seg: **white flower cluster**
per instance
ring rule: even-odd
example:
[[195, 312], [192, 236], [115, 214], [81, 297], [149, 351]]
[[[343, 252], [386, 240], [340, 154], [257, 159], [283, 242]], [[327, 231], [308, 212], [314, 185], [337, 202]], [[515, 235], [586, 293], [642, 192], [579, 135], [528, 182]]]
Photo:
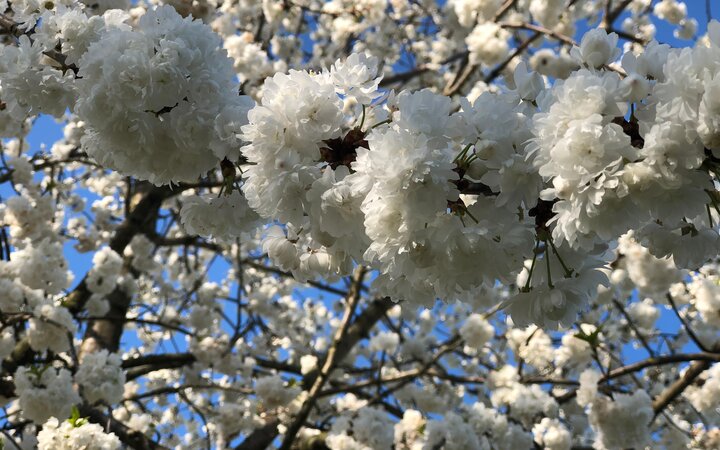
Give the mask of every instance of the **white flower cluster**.
[[541, 328], [533, 325], [525, 328], [515, 328], [508, 330], [507, 335], [508, 343], [518, 357], [522, 358], [525, 363], [541, 372], [546, 371], [551, 366], [553, 361], [552, 342], [551, 337]]
[[326, 440], [328, 446], [332, 449], [353, 449], [362, 450], [369, 449], [392, 448], [394, 439], [394, 430], [391, 422], [387, 421], [387, 416], [383, 411], [370, 407], [365, 407], [357, 411], [352, 417], [344, 416], [339, 418], [334, 422]]
[[14, 375], [15, 390], [18, 397], [18, 401], [24, 417], [38, 424], [45, 423], [49, 418], [53, 417], [64, 420], [70, 416], [73, 405], [80, 403], [81, 398], [73, 388], [73, 381], [71, 373], [66, 369], [56, 369], [52, 367], [47, 367], [38, 369], [21, 366], [17, 370]]
[[[720, 449], [720, 369], [710, 365], [720, 345], [720, 268], [715, 260], [720, 246], [720, 26], [713, 21], [694, 47], [674, 50], [653, 40], [656, 16], [674, 25], [677, 37], [690, 37], [699, 27], [680, 1], [455, 0], [428, 2], [369, 0], [215, 2], [203, 0], [87, 1], [0, 0], [0, 135], [17, 138], [0, 143], [0, 395], [7, 405], [0, 443], [10, 448], [114, 450], [148, 438], [167, 448], [228, 447], [260, 430], [277, 441], [295, 418], [301, 426], [293, 446], [320, 443], [332, 449], [411, 450], [626, 448]], [[36, 114], [66, 115], [65, 136], [48, 150], [27, 134]], [[92, 254], [92, 266], [73, 292], [66, 250]], [[339, 356], [315, 398], [303, 391], [328, 356]], [[354, 298], [347, 331], [332, 339], [348, 304], [315, 295], [321, 291]], [[605, 27], [576, 36], [576, 24], [607, 20]], [[92, 426], [70, 408], [79, 403], [92, 410]], [[119, 422], [118, 437], [102, 432], [109, 419]], [[172, 189], [153, 187], [134, 176], [158, 184], [181, 182]], [[312, 403], [308, 417], [296, 417], [305, 401]], [[364, 280], [340, 280], [357, 268]], [[147, 221], [137, 213], [151, 203]], [[121, 354], [129, 358], [127, 381]]]
[[[277, 74], [265, 83], [262, 103], [248, 113], [250, 124], [243, 128], [244, 138], [251, 143], [243, 149], [243, 153], [253, 165], [247, 170], [243, 190], [251, 207], [263, 217], [277, 219], [287, 224], [290, 235], [296, 230], [305, 230], [302, 236], [284, 238], [285, 233], [274, 231], [269, 237], [277, 240], [271, 245], [270, 254], [282, 255], [282, 267], [293, 270], [301, 278], [326, 273], [347, 273], [351, 267], [350, 251], [360, 252], [362, 248], [356, 241], [359, 232], [362, 240], [360, 198], [350, 186], [335, 186], [349, 175], [348, 165], [354, 158], [357, 146], [362, 144], [364, 133], [358, 128], [343, 139], [340, 135], [343, 127], [354, 118], [345, 116], [343, 102], [338, 94], [344, 95], [349, 108], [356, 113], [361, 109], [369, 109], [369, 101], [378, 96], [377, 59], [358, 55], [324, 73], [317, 74], [295, 71], [285, 74]], [[367, 110], [366, 126], [374, 114]], [[322, 160], [329, 164], [323, 168], [318, 164]]]
[[368, 345], [370, 352], [384, 352], [391, 354], [395, 352], [399, 344], [399, 337], [396, 333], [387, 331], [389, 332], [381, 332], [371, 338]]
[[249, 112], [249, 125], [243, 129], [245, 138], [251, 143], [242, 151], [248, 160], [256, 165], [247, 170], [247, 180], [243, 188], [251, 206], [264, 217], [276, 217], [285, 222], [301, 224], [303, 219], [304, 194], [322, 174], [315, 164], [320, 158], [320, 148], [323, 140], [332, 138], [339, 134], [343, 119], [342, 104], [327, 76], [291, 70], [289, 74], [277, 74], [265, 82], [264, 93], [261, 104]]
[[4, 359], [11, 354], [14, 349], [16, 342], [13, 331], [7, 327], [0, 335], [0, 358]]
[[605, 270], [607, 261], [613, 258], [609, 251], [599, 255], [583, 254], [563, 245], [556, 249], [549, 239], [546, 244], [542, 259], [536, 255], [533, 259], [526, 261], [524, 270], [518, 275], [516, 283], [520, 290], [513, 298], [508, 310], [517, 326], [526, 326], [532, 324], [551, 328], [561, 326], [568, 327], [576, 318], [578, 312], [582, 311], [597, 294], [598, 288], [609, 284]]
[[184, 19], [171, 6], [162, 6], [143, 14], [135, 29], [118, 28], [110, 29], [91, 45], [79, 61], [78, 100], [74, 110], [85, 123], [86, 133], [83, 139], [83, 149], [103, 165], [157, 184], [192, 180], [204, 174], [225, 157], [237, 158], [240, 144], [236, 136], [246, 119], [246, 113], [253, 102], [247, 97], [238, 95], [232, 63], [223, 49], [221, 41], [206, 25], [188, 18]]
[[100, 350], [102, 351], [86, 354], [83, 358], [81, 363], [75, 375], [75, 381], [79, 384], [82, 389], [82, 395], [90, 404], [100, 401], [110, 404], [114, 404], [120, 401], [123, 397], [125, 378], [125, 374], [121, 366], [122, 362], [120, 355], [114, 353], [110, 353], [106, 350]]
[[96, 252], [93, 256], [93, 268], [89, 271], [85, 280], [88, 290], [94, 294], [103, 295], [110, 294], [115, 288], [123, 266], [123, 261], [121, 256], [108, 247], [104, 247]]
[[[635, 150], [631, 145], [630, 137], [625, 134], [620, 126], [612, 122], [613, 118], [625, 115], [626, 109], [620, 89], [621, 78], [614, 73], [579, 70], [565, 81], [558, 81], [552, 89], [541, 94], [538, 101], [541, 112], [535, 116], [533, 122], [535, 138], [534, 162], [539, 174], [549, 181], [552, 187], [542, 192], [543, 198], [550, 200], [558, 198], [552, 210], [557, 214], [552, 236], [557, 240], [566, 240], [572, 245], [581, 245], [585, 248], [592, 248], [594, 240], [578, 241], [586, 235], [599, 236], [606, 239], [626, 227], [631, 217], [621, 215], [625, 210], [621, 202], [626, 193], [618, 179], [621, 175], [623, 160], [635, 160]], [[605, 215], [604, 207], [617, 209]]]
[[570, 450], [572, 446], [572, 435], [564, 425], [557, 419], [551, 419], [546, 417], [533, 427], [533, 433], [535, 437], [535, 441], [548, 450]]
[[720, 366], [714, 364], [705, 374], [702, 386], [698, 387], [692, 387], [685, 395], [696, 409], [703, 414], [707, 415], [716, 424], [720, 422], [720, 387]]
[[2, 78], [0, 78], [0, 102], [3, 102], [4, 107], [0, 109], [0, 136], [5, 137], [17, 137], [23, 135], [23, 126], [25, 122], [26, 111], [16, 102], [8, 102], [7, 100], [8, 94], [4, 92]]
[[[707, 219], [705, 207], [708, 198], [701, 193], [712, 185], [710, 178], [697, 170], [705, 158], [704, 148], [715, 151], [714, 138], [713, 81], [717, 69], [714, 63], [720, 56], [720, 37], [716, 41], [718, 23], [710, 24], [710, 45], [672, 51], [666, 46], [651, 43], [642, 55], [626, 54], [622, 63], [629, 76], [622, 80], [615, 74], [594, 70], [609, 63], [617, 56], [613, 49], [617, 38], [598, 30], [587, 34], [580, 47], [573, 50], [573, 55], [590, 69], [576, 72], [539, 98], [541, 113], [535, 116], [534, 127], [536, 149], [534, 162], [540, 173], [553, 186], [542, 194], [546, 197], [559, 199], [552, 209], [556, 214], [553, 237], [589, 250], [600, 241], [608, 242], [632, 227], [638, 230], [637, 235], [657, 257], [673, 255], [675, 264], [683, 268], [696, 268], [710, 257], [720, 238]], [[628, 103], [641, 101], [633, 123], [624, 121]]]
[[[583, 367], [591, 361], [593, 357], [593, 350], [590, 344], [585, 340], [579, 338], [573, 334], [564, 334], [561, 339], [561, 346], [555, 349], [553, 355], [556, 367], [562, 367], [570, 373], [576, 373], [577, 369]], [[586, 335], [591, 335], [595, 333], [601, 338], [604, 336], [600, 333], [595, 325], [583, 323], [580, 326], [581, 331]]]
[[19, 281], [10, 263], [4, 261], [0, 261], [0, 290], [3, 294], [0, 298], [0, 310], [4, 313], [13, 313], [31, 310], [43, 301], [43, 296], [41, 291], [30, 289]]
[[42, 25], [34, 35], [34, 39], [46, 49], [53, 49], [59, 44], [61, 52], [65, 58], [65, 64], [77, 64], [90, 45], [99, 39], [104, 32], [113, 28], [128, 30], [130, 26], [124, 23], [131, 17], [126, 13], [120, 10], [111, 10], [100, 16], [89, 17], [85, 12], [79, 9], [65, 8], [61, 6], [53, 10], [48, 10], [40, 17]]
[[70, 420], [61, 422], [57, 419], [53, 417], [43, 424], [42, 430], [38, 434], [38, 450], [119, 450], [121, 447], [121, 442], [115, 434], [111, 433], [105, 433], [103, 429], [100, 425], [96, 424], [86, 423], [82, 418], [83, 424], [71, 423]]
[[[392, 97], [385, 106], [371, 104], [376, 89], [375, 60], [353, 55], [344, 64], [336, 63], [330, 71], [317, 74], [291, 71], [289, 75], [279, 74], [265, 84], [262, 104], [249, 112], [250, 124], [242, 129], [249, 144], [244, 151], [252, 165], [247, 172], [244, 190], [251, 206], [264, 217], [286, 222], [287, 229], [269, 229], [264, 247], [276, 264], [300, 277], [348, 273], [349, 260], [362, 261], [382, 271], [374, 286], [395, 299], [407, 298], [429, 305], [438, 297], [463, 299], [483, 285], [490, 286], [522, 268], [522, 256], [532, 252], [532, 222], [516, 215], [517, 208], [535, 208], [539, 196], [550, 199], [569, 195], [573, 186], [597, 182], [599, 171], [617, 170], [618, 162], [632, 153], [629, 136], [610, 119], [623, 114], [622, 98], [616, 96], [620, 78], [586, 70], [537, 101], [553, 110], [533, 118], [529, 105], [543, 88], [543, 82], [522, 64], [515, 71], [516, 91], [501, 95], [483, 94], [472, 104], [464, 101], [460, 112], [451, 113], [451, 100], [426, 90]], [[571, 217], [559, 214], [555, 232], [559, 249], [544, 236], [544, 259], [551, 259], [553, 281], [534, 269], [535, 261], [528, 260], [513, 313], [519, 323], [569, 324], [606, 278], [600, 270], [610, 256], [597, 249], [591, 259], [563, 244], [559, 230], [578, 222], [577, 212], [590, 207], [573, 208]], [[572, 159], [576, 148], [597, 147], [598, 156], [580, 161], [587, 166], [580, 171]], [[348, 118], [336, 93], [354, 97], [363, 110]], [[537, 122], [533, 162], [529, 164], [526, 149], [531, 121]], [[586, 88], [595, 93], [587, 108], [568, 108], [584, 95]], [[482, 195], [458, 195], [474, 183], [485, 187]], [[598, 198], [594, 190], [569, 200], [582, 204]], [[541, 177], [556, 180], [557, 188], [541, 192]], [[612, 152], [603, 148], [602, 136], [614, 143]], [[288, 103], [286, 92], [304, 92]], [[594, 127], [579, 128], [590, 115]], [[369, 116], [380, 124], [366, 130]], [[357, 87], [354, 91], [348, 87], [352, 80]]]
[[44, 303], [36, 306], [33, 312], [34, 317], [30, 319], [27, 334], [29, 344], [35, 351], [43, 351], [48, 350], [58, 353], [68, 350], [73, 344], [72, 337], [77, 330], [77, 326], [71, 314], [65, 307]]
[[486, 23], [478, 24], [466, 38], [466, 42], [470, 55], [470, 61], [474, 64], [494, 65], [499, 63], [508, 55], [510, 48], [508, 41], [510, 37], [510, 33], [495, 23], [488, 22]]
[[252, 33], [246, 32], [239, 35], [233, 34], [226, 37], [224, 41], [224, 47], [227, 51], [229, 56], [234, 62], [234, 68], [241, 82], [252, 80], [260, 80], [272, 75], [276, 72], [287, 70], [283, 60], [271, 61], [267, 53], [260, 44], [255, 42]]
[[31, 289], [41, 289], [49, 294], [57, 294], [68, 288], [72, 280], [72, 272], [68, 270], [61, 243], [46, 238], [39, 242], [28, 243], [25, 247], [14, 253], [11, 263], [10, 268], [17, 276], [20, 281]]
[[670, 288], [672, 284], [681, 281], [682, 273], [676, 268], [672, 258], [658, 258], [652, 255], [648, 249], [644, 247], [637, 241], [635, 233], [631, 232], [621, 236], [618, 240], [618, 252], [624, 256], [619, 265], [624, 274], [639, 291], [640, 295], [657, 298], [665, 294]]
[[222, 240], [231, 240], [240, 236], [244, 233], [250, 232], [259, 225], [259, 216], [250, 208], [246, 199], [239, 191], [235, 190], [228, 195], [219, 195], [207, 194], [187, 197], [183, 199], [183, 203], [180, 213], [181, 222], [188, 233], [212, 237]]
[[42, 64], [44, 48], [40, 41], [32, 42], [26, 34], [19, 37], [19, 46], [3, 46], [0, 50], [0, 84], [2, 88], [2, 102], [11, 105], [9, 109], [14, 115], [10, 120], [9, 124], [2, 126], [8, 134], [2, 134], [2, 137], [12, 137], [17, 134], [20, 126], [27, 116], [42, 113], [52, 115], [59, 118], [63, 116], [66, 109], [73, 104], [75, 99], [74, 80], [73, 73], [69, 71], [65, 73], [48, 65]]
[[482, 349], [485, 344], [494, 336], [494, 328], [481, 314], [471, 314], [463, 324], [459, 331], [460, 335], [468, 346], [477, 350]]
[[590, 409], [589, 420], [591, 425], [596, 433], [597, 447], [601, 449], [632, 448], [643, 448], [650, 440], [649, 429], [648, 425], [653, 417], [652, 400], [645, 390], [638, 390], [631, 394], [618, 394], [611, 400], [606, 397], [599, 397], [594, 400]]
[[[395, 448], [411, 450], [430, 448], [440, 448], [456, 450], [469, 449], [488, 449], [493, 448], [524, 449], [533, 447], [533, 435], [524, 430], [522, 426], [509, 420], [508, 417], [479, 402], [462, 408], [460, 412], [447, 412], [442, 419], [426, 420], [417, 410], [407, 409], [402, 420], [394, 425]], [[568, 432], [561, 425], [553, 423], [546, 428], [555, 427], [549, 430], [537, 427], [535, 441], [543, 442], [542, 432], [550, 436], [547, 445], [562, 441], [562, 437], [555, 438], [554, 432], [560, 436]], [[557, 450], [569, 449], [558, 445]]]
[[450, 0], [447, 5], [452, 7], [454, 12], [457, 16], [458, 20], [463, 27], [470, 27], [477, 22], [484, 22], [490, 19], [498, 10], [502, 2], [499, 0]]
[[621, 52], [617, 47], [618, 39], [618, 35], [614, 33], [609, 34], [604, 30], [599, 28], [588, 31], [583, 37], [579, 46], [574, 48], [570, 51], [570, 55], [579, 63], [593, 69], [598, 69], [613, 62], [619, 56]]
[[499, 408], [506, 406], [510, 407], [509, 417], [525, 424], [533, 424], [533, 419], [539, 415], [551, 418], [556, 418], [558, 414], [558, 405], [554, 398], [545, 391], [538, 385], [524, 385], [520, 383], [516, 368], [508, 365], [490, 373], [488, 382], [493, 390], [491, 400], [494, 407]]
[[677, 26], [674, 32], [676, 38], [689, 40], [694, 37], [698, 27], [698, 23], [696, 19], [687, 16], [687, 5], [683, 2], [675, 0], [662, 0], [655, 4], [653, 11], [657, 17]]
[[300, 393], [300, 389], [297, 387], [286, 386], [285, 381], [279, 376], [266, 376], [257, 379], [255, 383], [255, 392], [265, 407], [269, 409], [281, 407], [287, 407], [294, 398]]
[[711, 326], [720, 327], [720, 314], [717, 313], [720, 311], [720, 277], [718, 274], [708, 273], [701, 275], [699, 274], [694, 276], [692, 282], [688, 284], [688, 289], [693, 298], [694, 305], [700, 314], [703, 320]]

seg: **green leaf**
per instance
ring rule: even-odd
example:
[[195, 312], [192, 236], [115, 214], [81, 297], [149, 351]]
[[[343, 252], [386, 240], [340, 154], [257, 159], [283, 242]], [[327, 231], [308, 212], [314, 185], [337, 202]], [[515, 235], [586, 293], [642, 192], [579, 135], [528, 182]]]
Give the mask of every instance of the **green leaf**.
[[81, 417], [80, 412], [76, 405], [73, 405], [71, 411], [71, 417], [67, 420], [75, 429], [84, 425], [88, 422], [87, 418]]
[[601, 326], [598, 326], [591, 334], [587, 334], [582, 331], [580, 331], [573, 335], [574, 337], [586, 342], [594, 349], [598, 347], [600, 343], [599, 340], [599, 336], [601, 332]]
[[418, 434], [423, 435], [425, 434], [426, 427], [426, 423], [424, 421], [417, 430]]

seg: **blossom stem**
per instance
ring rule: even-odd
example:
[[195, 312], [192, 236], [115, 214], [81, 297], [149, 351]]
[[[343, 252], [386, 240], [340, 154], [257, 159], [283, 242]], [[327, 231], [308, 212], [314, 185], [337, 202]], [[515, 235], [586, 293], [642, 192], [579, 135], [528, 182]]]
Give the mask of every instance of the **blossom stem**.
[[719, 215], [720, 213], [720, 206], [713, 195], [713, 193], [707, 189], [705, 190], [708, 195], [713, 206], [718, 213]]
[[711, 210], [709, 204], [705, 204], [708, 217], [709, 225], [710, 228], [713, 228], [713, 222]]
[[573, 273], [573, 269], [569, 269], [564, 262], [557, 249], [551, 237], [549, 236], [548, 235], [547, 241], [551, 245], [552, 249], [553, 252], [562, 266], [564, 270], [566, 279], [571, 277]]
[[554, 289], [554, 286], [552, 282], [552, 279], [550, 263], [550, 253], [546, 240], [545, 253], [546, 266], [548, 281], [548, 286], [550, 289]]
[[391, 123], [392, 119], [386, 119], [371, 126], [370, 129], [371, 130], [375, 128], [384, 124], [386, 124]]
[[462, 160], [465, 156], [469, 150], [472, 146], [472, 144], [467, 144], [459, 154], [454, 158], [453, 162], [457, 163], [458, 161], [462, 161]]
[[533, 253], [533, 257], [529, 271], [527, 280], [525, 284], [521, 290], [521, 292], [527, 292], [530, 290], [530, 286], [535, 265], [540, 244], [540, 240], [536, 238], [536, 244]]
[[362, 130], [366, 117], [366, 106], [364, 105], [362, 105], [362, 114], [361, 121], [359, 127], [360, 130]]

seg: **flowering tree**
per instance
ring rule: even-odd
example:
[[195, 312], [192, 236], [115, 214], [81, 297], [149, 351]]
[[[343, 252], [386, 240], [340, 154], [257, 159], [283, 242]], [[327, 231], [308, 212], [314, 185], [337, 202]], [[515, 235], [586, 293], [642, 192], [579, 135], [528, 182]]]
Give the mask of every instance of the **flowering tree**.
[[[421, 450], [720, 449], [720, 100], [720, 24], [711, 20], [702, 35], [683, 2], [642, 0], [273, 0], [133, 2], [126, 0], [0, 0], [0, 359], [0, 448], [53, 450], [178, 449]], [[28, 145], [28, 135], [39, 115], [54, 115], [64, 126], [64, 137], [45, 149]], [[655, 40], [656, 23], [665, 23], [692, 46], [677, 49]], [[89, 269], [78, 265], [79, 255], [91, 255]]]

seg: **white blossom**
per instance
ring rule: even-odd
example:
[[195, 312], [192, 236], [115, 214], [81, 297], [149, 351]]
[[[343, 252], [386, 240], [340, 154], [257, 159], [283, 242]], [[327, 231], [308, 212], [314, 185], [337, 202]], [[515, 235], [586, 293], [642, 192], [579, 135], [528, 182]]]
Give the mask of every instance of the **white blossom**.
[[45, 423], [51, 417], [60, 418], [64, 420], [70, 416], [73, 405], [78, 404], [81, 400], [73, 388], [71, 373], [66, 369], [55, 370], [52, 366], [38, 369], [22, 366], [17, 369], [14, 375], [15, 388], [23, 414], [28, 419], [39, 424]]
[[[80, 61], [80, 95], [75, 110], [87, 126], [82, 147], [101, 164], [158, 184], [192, 180], [215, 166], [218, 160], [228, 156], [225, 148], [217, 142], [223, 137], [216, 134], [216, 117], [230, 107], [236, 107], [233, 114], [221, 120], [237, 120], [242, 124], [247, 102], [235, 94], [232, 64], [220, 47], [220, 40], [202, 23], [183, 18], [171, 7], [165, 6], [146, 12], [134, 30], [114, 29], [104, 34], [101, 39], [92, 44]], [[204, 67], [213, 67], [211, 72]]]
[[79, 368], [75, 376], [75, 380], [82, 388], [82, 395], [88, 402], [93, 403], [99, 401], [103, 401], [109, 404], [113, 404], [119, 402], [123, 396], [123, 386], [125, 382], [125, 374], [121, 366], [122, 360], [118, 354], [110, 353], [106, 350], [101, 351], [85, 355]]
[[113, 433], [106, 433], [101, 426], [97, 424], [85, 423], [78, 425], [73, 424], [68, 421], [60, 422], [53, 417], [43, 424], [43, 428], [38, 435], [38, 450], [117, 450], [121, 448], [121, 443], [117, 436]]

